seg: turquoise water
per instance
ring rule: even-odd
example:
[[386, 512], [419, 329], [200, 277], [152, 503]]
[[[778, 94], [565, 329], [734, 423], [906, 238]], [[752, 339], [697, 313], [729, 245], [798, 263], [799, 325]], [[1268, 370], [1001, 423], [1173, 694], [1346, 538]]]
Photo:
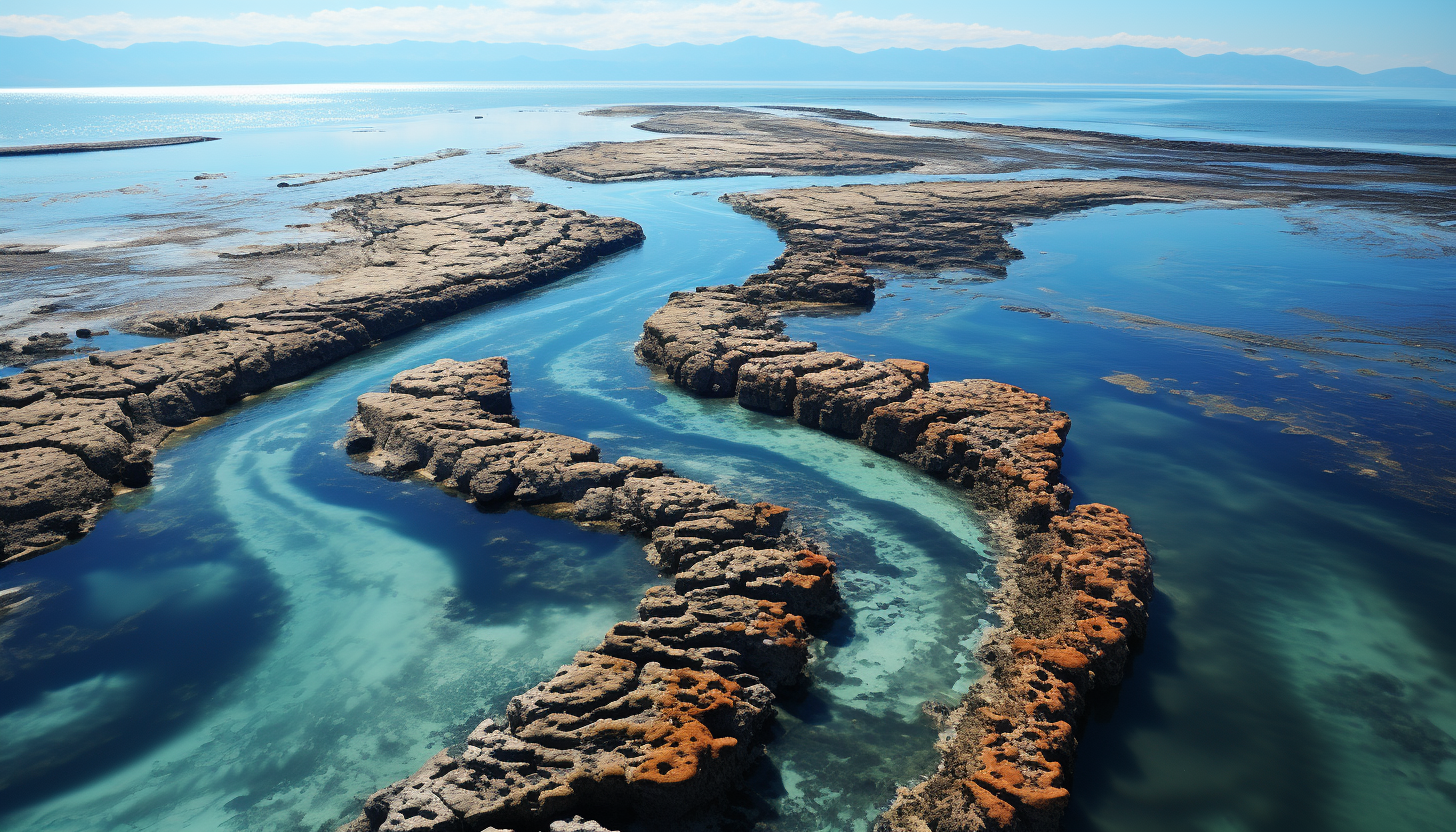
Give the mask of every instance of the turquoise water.
[[[34, 584], [42, 602], [0, 641], [0, 829], [323, 829], [357, 810], [359, 796], [402, 776], [627, 616], [653, 576], [636, 542], [517, 512], [483, 513], [429, 485], [361, 477], [334, 446], [360, 392], [381, 389], [393, 373], [439, 358], [510, 355], [522, 423], [589, 438], [614, 455], [652, 455], [739, 498], [777, 500], [835, 549], [851, 612], [819, 640], [814, 685], [784, 701], [776, 738], [733, 818], [766, 830], [865, 830], [896, 788], [933, 768], [933, 729], [918, 713], [923, 700], [953, 701], [979, 673], [968, 653], [983, 616], [987, 564], [975, 516], [952, 490], [850, 444], [721, 402], [696, 400], [654, 379], [630, 354], [642, 321], [671, 291], [741, 279], [780, 252], [772, 231], [715, 201], [721, 192], [839, 180], [746, 179], [585, 187], [515, 171], [507, 156], [575, 141], [640, 137], [625, 120], [579, 118], [575, 104], [684, 100], [857, 106], [919, 116], [953, 110], [1008, 120], [1036, 109], [1044, 120], [1143, 131], [1131, 112], [1161, 111], [1161, 131], [1253, 131], [1267, 100], [1303, 99], [1316, 114], [1263, 133], [1272, 142], [1315, 135], [1414, 148], [1398, 118], [1342, 133], [1337, 126], [1378, 105], [1370, 92], [1180, 90], [846, 90], [598, 88], [483, 91], [323, 91], [269, 90], [9, 98], [6, 142], [109, 137], [137, 122], [167, 134], [219, 129], [224, 141], [169, 149], [6, 161], [0, 185], [0, 242], [60, 242], [84, 250], [189, 223], [225, 234], [105, 250], [127, 266], [96, 289], [64, 296], [104, 322], [116, 299], [145, 303], [177, 280], [207, 281], [214, 248], [277, 239], [280, 224], [319, 221], [308, 202], [390, 187], [463, 179], [531, 185], [541, 199], [642, 222], [648, 242], [554, 286], [422, 329], [193, 427], [161, 454], [155, 486], [124, 496], [88, 539], [0, 572], [0, 587]], [[1028, 253], [1000, 283], [893, 279], [868, 314], [792, 319], [791, 331], [863, 356], [924, 358], [936, 378], [995, 377], [1045, 394], [1074, 417], [1066, 471], [1079, 496], [1128, 510], [1156, 553], [1159, 588], [1149, 646], [1115, 700], [1101, 701], [1084, 739], [1070, 826], [1076, 830], [1435, 830], [1456, 807], [1456, 667], [1450, 647], [1454, 527], [1441, 499], [1451, 475], [1451, 233], [1353, 213], [1119, 209], [1098, 211], [1021, 228], [1013, 241]], [[308, 188], [277, 190], [269, 175], [348, 169], [453, 146], [472, 155]], [[1284, 349], [1126, 317], [1297, 339]], [[1449, 100], [1381, 90], [1418, 110], [1438, 134]], [[1101, 380], [1141, 378], [1150, 394]], [[1004, 310], [1002, 305], [1044, 308], [1052, 318]]]

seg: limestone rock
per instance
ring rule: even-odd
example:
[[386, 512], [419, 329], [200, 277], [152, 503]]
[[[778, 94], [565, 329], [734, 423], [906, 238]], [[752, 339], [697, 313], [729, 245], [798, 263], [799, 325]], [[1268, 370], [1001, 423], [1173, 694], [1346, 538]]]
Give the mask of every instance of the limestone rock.
[[478, 402], [486, 412], [496, 415], [509, 416], [512, 412], [510, 377], [506, 359], [500, 356], [471, 362], [462, 362], [450, 359], [441, 359], [429, 365], [400, 373], [392, 378], [389, 391], [421, 397], [443, 397], [467, 399]]

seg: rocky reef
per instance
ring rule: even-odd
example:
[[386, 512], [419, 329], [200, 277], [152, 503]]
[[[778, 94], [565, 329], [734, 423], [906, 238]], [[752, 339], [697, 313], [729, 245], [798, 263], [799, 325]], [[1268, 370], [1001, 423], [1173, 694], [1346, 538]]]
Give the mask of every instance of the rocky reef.
[[[1086, 697], [1093, 689], [1119, 684], [1130, 652], [1144, 636], [1153, 583], [1148, 552], [1123, 513], [1107, 505], [1072, 505], [1072, 492], [1060, 479], [1061, 454], [1071, 422], [1042, 396], [985, 378], [931, 383], [926, 363], [904, 359], [868, 361], [787, 338], [777, 313], [813, 305], [868, 305], [876, 286], [860, 265], [896, 259], [896, 235], [930, 215], [957, 223], [954, 229], [904, 231], [918, 267], [971, 262], [993, 267], [1008, 254], [1002, 234], [1022, 211], [1055, 212], [1110, 201], [1169, 198], [1156, 184], [1052, 183], [941, 183], [898, 186], [861, 186], [729, 196], [727, 200], [778, 225], [790, 247], [768, 272], [734, 285], [677, 293], [645, 323], [639, 356], [664, 370], [676, 384], [700, 395], [733, 397], [746, 408], [783, 415], [907, 462], [968, 491], [998, 538], [1000, 585], [992, 601], [1002, 620], [978, 649], [988, 673], [943, 720], [951, 732], [942, 744], [942, 765], [929, 779], [900, 792], [877, 826], [883, 832], [1056, 829], [1068, 800], [1067, 785]], [[876, 233], [886, 233], [888, 257], [874, 242]]]
[[9, 156], [44, 155], [133, 149], [217, 141], [219, 137], [184, 136], [112, 141], [21, 146], [0, 147], [0, 157]]
[[1004, 277], [1007, 264], [1024, 256], [1005, 240], [1018, 223], [1101, 206], [1138, 203], [1176, 203], [1218, 199], [1237, 204], [1247, 196], [1232, 189], [1193, 188], [1183, 183], [1143, 178], [1092, 179], [1008, 180], [978, 182], [943, 181], [900, 184], [801, 188], [725, 195], [724, 200], [739, 211], [764, 221], [777, 230], [791, 253], [824, 252], [856, 267], [876, 266], [900, 271], [931, 272], [969, 270]]
[[812, 118], [775, 116], [736, 108], [676, 106], [625, 106], [589, 111], [588, 116], [650, 116], [635, 127], [673, 137], [633, 142], [593, 142], [513, 159], [512, 163], [536, 172], [578, 182], [602, 182], [754, 175], [865, 175], [907, 171], [951, 173], [990, 173], [1024, 169], [1022, 165], [990, 159], [962, 140], [905, 136], [873, 131]]
[[[1018, 221], [1109, 204], [1179, 201], [1194, 197], [1178, 185], [1146, 179], [1008, 182], [948, 182], [809, 188], [726, 195], [725, 202], [776, 227], [788, 247], [767, 272], [748, 277], [742, 285], [704, 287], [676, 294], [647, 320], [638, 354], [665, 370], [677, 384], [699, 394], [737, 397], [745, 406], [782, 414], [793, 413], [803, 423], [856, 438], [873, 408], [925, 389], [924, 373], [893, 362], [865, 362], [848, 355], [818, 352], [814, 344], [786, 339], [775, 313], [803, 306], [841, 305], [863, 307], [873, 303], [876, 284], [864, 268], [877, 266], [924, 272], [972, 268], [989, 275], [1004, 275], [1006, 263], [1023, 256], [1004, 239]], [[839, 412], [842, 408], [853, 410], [846, 422]]]
[[90, 354], [86, 359], [49, 363], [0, 380], [0, 560], [9, 561], [43, 551], [89, 531], [116, 486], [138, 487], [150, 481], [154, 450], [174, 429], [221, 410], [244, 397], [298, 377], [414, 326], [560, 279], [606, 255], [641, 242], [642, 230], [634, 223], [530, 201], [522, 189], [474, 185], [446, 185], [395, 190], [343, 200], [333, 216], [359, 230], [364, 264], [343, 275], [301, 289], [266, 292], [202, 312], [146, 318], [139, 330], [176, 338], [168, 343], [128, 351]]
[[502, 722], [485, 720], [461, 747], [441, 751], [412, 776], [369, 797], [360, 816], [340, 832], [387, 830], [595, 830], [636, 820], [660, 826], [719, 799], [739, 782], [762, 748], [776, 690], [802, 680], [808, 658], [806, 621], [833, 615], [839, 607], [832, 560], [818, 547], [784, 528], [788, 510], [764, 502], [746, 506], [720, 494], [711, 486], [675, 476], [659, 462], [629, 457], [603, 463], [598, 447], [579, 439], [520, 426], [511, 414], [510, 378], [505, 358], [467, 362], [444, 360], [395, 376], [387, 393], [364, 394], [345, 441], [348, 451], [365, 455], [373, 470], [389, 476], [419, 475], [456, 490], [482, 507], [513, 501], [558, 516], [641, 535], [649, 561], [673, 576], [672, 584], [650, 588], [638, 609], [639, 619], [616, 624], [597, 647], [580, 653], [551, 679], [512, 699]]
[[[755, 109], [677, 105], [635, 105], [590, 110], [585, 115], [647, 118], [632, 126], [664, 137], [627, 142], [591, 142], [511, 160], [514, 164], [537, 172], [580, 183], [738, 176], [868, 175], [907, 172], [917, 174], [1004, 174], [1035, 170], [1073, 170], [1166, 178], [1211, 199], [1228, 189], [1239, 189], [1231, 198], [1276, 206], [1296, 202], [1349, 205], [1398, 211], [1436, 222], [1448, 220], [1455, 206], [1456, 164], [1444, 157], [1300, 147], [1273, 147], [1213, 142], [1163, 140], [1096, 132], [948, 121], [914, 121], [909, 125], [936, 133], [905, 135], [803, 115], [862, 121], [885, 120], [868, 113], [809, 107], [762, 107]], [[768, 114], [764, 108], [802, 115]]]

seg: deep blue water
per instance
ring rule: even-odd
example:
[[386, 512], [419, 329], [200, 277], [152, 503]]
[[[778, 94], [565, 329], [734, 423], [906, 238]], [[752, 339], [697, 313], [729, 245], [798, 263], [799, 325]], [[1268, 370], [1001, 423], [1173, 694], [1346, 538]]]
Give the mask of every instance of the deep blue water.
[[[324, 829], [358, 808], [358, 797], [403, 775], [628, 615], [653, 576], [636, 542], [517, 512], [483, 513], [427, 484], [361, 477], [334, 446], [360, 392], [381, 389], [393, 373], [442, 357], [510, 356], [522, 423], [588, 438], [615, 455], [649, 455], [742, 499], [778, 500], [835, 549], [851, 613], [820, 641], [815, 686], [787, 703], [745, 816], [774, 831], [865, 829], [896, 788], [933, 768], [933, 729], [918, 713], [924, 699], [952, 701], [979, 673], [969, 654], [984, 613], [985, 559], [975, 516], [956, 493], [902, 465], [787, 422], [689, 396], [653, 378], [630, 354], [643, 319], [674, 290], [742, 279], [779, 253], [773, 232], [716, 201], [722, 192], [843, 180], [765, 178], [576, 187], [511, 169], [507, 156], [575, 141], [640, 137], [627, 120], [579, 118], [578, 104], [680, 100], [857, 106], [901, 115], [981, 118], [1191, 136], [1204, 134], [1413, 148], [1412, 122], [1449, 147], [1449, 99], [1396, 91], [1080, 90], [843, 90], [628, 88], [339, 92], [274, 89], [7, 96], [6, 143], [218, 130], [224, 141], [158, 150], [0, 161], [0, 242], [64, 242], [85, 251], [185, 224], [228, 227], [225, 237], [114, 248], [127, 270], [6, 286], [6, 301], [71, 300], [104, 322], [116, 301], [148, 302], [178, 284], [214, 285], [215, 250], [278, 238], [281, 224], [319, 221], [306, 203], [390, 186], [464, 180], [531, 185], [541, 199], [642, 222], [648, 242], [551, 287], [424, 328], [199, 424], [163, 450], [154, 486], [124, 496], [87, 539], [0, 572], [0, 587], [36, 584], [41, 603], [0, 642], [0, 829]], [[1441, 829], [1456, 807], [1456, 666], [1450, 644], [1455, 525], [1441, 503], [1452, 477], [1452, 232], [1359, 213], [1131, 208], [1104, 209], [1022, 228], [1012, 241], [1028, 253], [1002, 282], [891, 278], [874, 310], [859, 315], [792, 318], [791, 332], [863, 356], [923, 358], [936, 378], [993, 377], [1048, 395], [1074, 419], [1065, 468], [1081, 500], [1113, 503], [1129, 513], [1157, 556], [1158, 595], [1148, 648], [1115, 698], [1100, 702], [1083, 741], [1070, 827], [1083, 831]], [[269, 175], [347, 169], [455, 145], [472, 155], [303, 189], [276, 189]], [[1284, 349], [1128, 317], [1290, 338]], [[1299, 102], [1281, 125], [1268, 101]], [[1403, 108], [1417, 115], [1366, 120], [1366, 114]], [[1044, 308], [1052, 318], [1003, 310], [1001, 305]]]

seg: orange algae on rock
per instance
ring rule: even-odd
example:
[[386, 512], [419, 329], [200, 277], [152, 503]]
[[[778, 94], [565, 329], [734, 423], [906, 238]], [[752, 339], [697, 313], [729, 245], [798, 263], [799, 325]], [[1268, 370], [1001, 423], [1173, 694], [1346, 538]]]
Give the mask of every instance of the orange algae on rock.
[[674, 671], [658, 707], [663, 717], [647, 730], [645, 737], [651, 748], [646, 758], [634, 771], [633, 779], [662, 783], [680, 783], [697, 775], [700, 760], [705, 756], [716, 757], [722, 749], [734, 747], [738, 741], [733, 737], [716, 738], [700, 718], [735, 709], [740, 685], [715, 673], [680, 669]]
[[791, 583], [803, 589], [811, 589], [832, 576], [834, 565], [833, 561], [825, 555], [805, 548], [797, 553], [801, 556], [796, 565], [796, 570], [782, 576], [780, 580], [785, 583]]

